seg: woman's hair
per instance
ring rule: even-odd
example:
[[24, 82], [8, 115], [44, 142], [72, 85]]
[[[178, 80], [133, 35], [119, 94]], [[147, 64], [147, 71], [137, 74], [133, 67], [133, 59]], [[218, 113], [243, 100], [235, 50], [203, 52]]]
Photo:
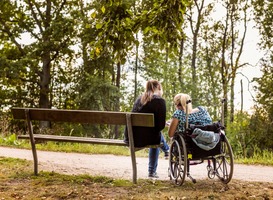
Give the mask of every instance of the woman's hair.
[[[174, 98], [174, 102], [177, 106], [178, 105], [182, 106], [182, 108], [185, 112], [186, 110], [186, 102], [189, 100], [191, 100], [191, 98], [188, 94], [181, 93], [177, 94]], [[190, 114], [192, 110], [192, 105], [191, 103], [192, 102], [188, 103], [188, 110]]]
[[150, 80], [148, 81], [147, 81], [146, 85], [146, 89], [144, 93], [141, 97], [141, 104], [144, 105], [148, 102], [151, 101], [156, 90], [161, 90], [162, 88], [160, 82], [156, 80]]

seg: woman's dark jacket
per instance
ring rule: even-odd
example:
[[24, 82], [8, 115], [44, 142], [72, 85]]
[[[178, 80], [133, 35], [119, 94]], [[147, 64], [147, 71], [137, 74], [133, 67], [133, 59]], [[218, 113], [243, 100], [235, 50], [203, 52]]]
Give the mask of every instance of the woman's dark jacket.
[[[143, 147], [149, 145], [155, 145], [160, 144], [161, 138], [161, 130], [163, 130], [165, 126], [166, 114], [166, 104], [164, 99], [156, 95], [154, 95], [151, 101], [147, 103], [144, 106], [140, 104], [141, 96], [136, 100], [133, 106], [132, 112], [145, 113], [152, 113], [154, 114], [154, 118], [155, 126], [153, 127], [145, 127], [133, 126], [133, 135], [135, 147]], [[125, 142], [128, 142], [128, 135], [127, 128], [126, 126], [125, 135]]]

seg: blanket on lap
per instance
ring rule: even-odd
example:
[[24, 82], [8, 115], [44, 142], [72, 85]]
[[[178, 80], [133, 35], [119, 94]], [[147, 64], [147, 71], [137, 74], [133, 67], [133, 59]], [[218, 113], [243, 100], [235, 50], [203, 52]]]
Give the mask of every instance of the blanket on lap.
[[205, 131], [198, 128], [195, 128], [191, 136], [195, 144], [201, 148], [208, 151], [212, 149], [216, 146], [220, 139], [220, 134], [216, 133], [215, 133], [212, 131]]

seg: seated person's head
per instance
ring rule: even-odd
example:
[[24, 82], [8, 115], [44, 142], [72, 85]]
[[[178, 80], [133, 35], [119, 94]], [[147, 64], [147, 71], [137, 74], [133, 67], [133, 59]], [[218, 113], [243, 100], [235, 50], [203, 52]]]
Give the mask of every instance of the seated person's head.
[[163, 93], [163, 89], [161, 83], [159, 81], [155, 80], [149, 80], [148, 82], [147, 80], [146, 89], [146, 93], [159, 95], [160, 96], [162, 97]]
[[[178, 94], [174, 97], [174, 103], [177, 109], [182, 110], [184, 110], [185, 112], [186, 108], [186, 102], [189, 100], [191, 100], [191, 98], [188, 94], [180, 93]], [[189, 112], [192, 108], [192, 104], [190, 103], [188, 103], [188, 106]]]

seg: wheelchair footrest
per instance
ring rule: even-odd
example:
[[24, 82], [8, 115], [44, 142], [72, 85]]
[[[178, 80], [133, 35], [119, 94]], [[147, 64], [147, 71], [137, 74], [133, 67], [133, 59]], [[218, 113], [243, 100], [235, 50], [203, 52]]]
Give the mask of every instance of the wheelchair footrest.
[[193, 183], [196, 183], [196, 179], [194, 179], [188, 172], [187, 177], [189, 177]]
[[203, 160], [193, 160], [191, 161], [190, 159], [189, 164], [190, 165], [196, 165], [200, 164], [204, 162]]

